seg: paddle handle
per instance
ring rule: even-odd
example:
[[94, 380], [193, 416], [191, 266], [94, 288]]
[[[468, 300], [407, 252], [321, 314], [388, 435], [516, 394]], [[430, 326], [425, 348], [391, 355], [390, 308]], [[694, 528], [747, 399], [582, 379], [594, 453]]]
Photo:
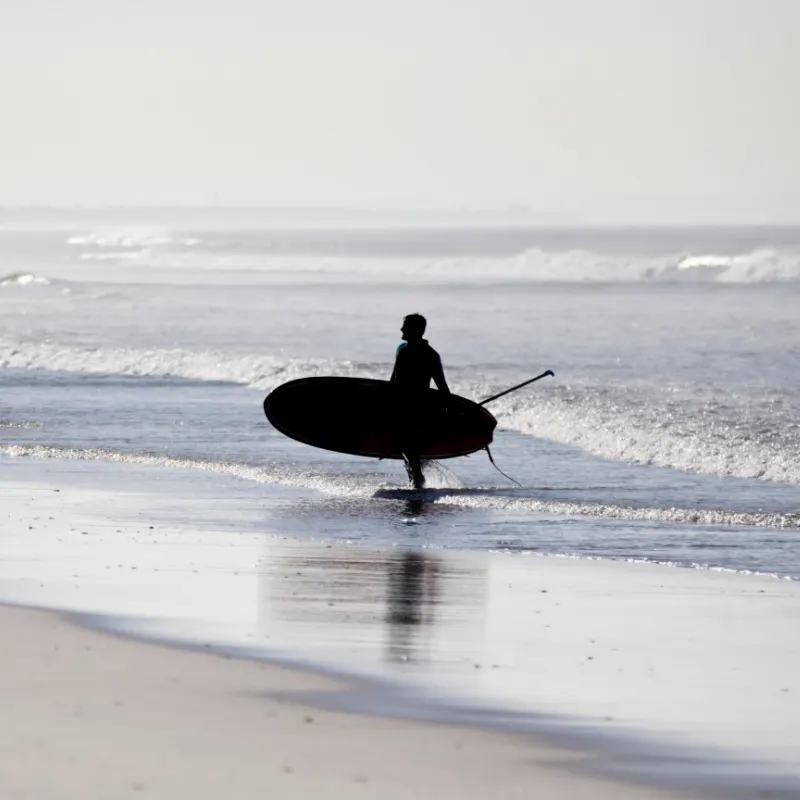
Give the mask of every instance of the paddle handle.
[[484, 405], [517, 390], [518, 390], [547, 376], [554, 376], [554, 372], [550, 370], [546, 370], [546, 371], [537, 376], [505, 390], [499, 393], [489, 397], [479, 402], [478, 405]]

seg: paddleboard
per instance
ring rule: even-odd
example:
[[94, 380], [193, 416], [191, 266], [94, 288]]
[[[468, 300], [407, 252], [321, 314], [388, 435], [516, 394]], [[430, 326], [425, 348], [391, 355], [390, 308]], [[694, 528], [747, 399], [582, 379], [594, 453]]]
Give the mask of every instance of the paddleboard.
[[[341, 453], [385, 459], [402, 459], [398, 431], [406, 416], [395, 386], [388, 381], [345, 377], [312, 377], [290, 381], [276, 388], [264, 400], [264, 411], [269, 422], [280, 432], [290, 438], [312, 446]], [[480, 450], [491, 444], [496, 420], [484, 407], [463, 397], [428, 389], [423, 401], [424, 413], [419, 414], [416, 432], [421, 458], [438, 460], [467, 455]]]

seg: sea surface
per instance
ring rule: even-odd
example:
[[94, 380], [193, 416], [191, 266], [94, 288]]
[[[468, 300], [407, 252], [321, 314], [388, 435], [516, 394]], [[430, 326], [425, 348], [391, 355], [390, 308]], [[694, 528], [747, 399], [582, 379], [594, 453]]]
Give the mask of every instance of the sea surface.
[[[261, 407], [265, 394], [285, 380], [314, 375], [389, 376], [403, 314], [426, 314], [429, 340], [440, 352], [453, 391], [478, 400], [550, 368], [556, 374], [490, 405], [499, 422], [492, 451], [498, 467], [523, 487], [503, 477], [482, 454], [428, 466], [429, 502], [464, 511], [457, 526], [431, 524], [427, 543], [434, 547], [552, 553], [636, 560], [800, 578], [800, 313], [800, 228], [645, 229], [393, 228], [240, 229], [227, 223], [184, 230], [115, 222], [0, 226], [0, 454], [46, 458], [80, 458], [202, 467], [264, 484], [264, 492], [286, 487], [313, 489], [321, 499], [317, 516], [292, 520], [295, 533], [394, 544], [397, 532], [374, 523], [406, 480], [401, 465], [324, 452], [288, 440], [268, 425]], [[469, 524], [471, 510], [491, 512], [492, 525]], [[553, 525], [531, 525], [545, 516]]]

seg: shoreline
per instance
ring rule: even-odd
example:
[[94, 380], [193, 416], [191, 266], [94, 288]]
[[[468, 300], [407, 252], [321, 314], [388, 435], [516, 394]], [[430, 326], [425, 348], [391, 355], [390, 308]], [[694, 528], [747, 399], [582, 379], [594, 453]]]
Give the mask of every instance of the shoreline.
[[[471, 553], [420, 553], [417, 559], [360, 546], [282, 540], [273, 534], [230, 533], [231, 543], [221, 550], [219, 536], [202, 534], [189, 523], [167, 532], [158, 519], [155, 534], [139, 519], [135, 536], [125, 518], [126, 498], [115, 493], [109, 514], [110, 487], [106, 484], [92, 494], [79, 486], [54, 494], [52, 476], [36, 483], [27, 484], [30, 505], [11, 503], [19, 531], [38, 529], [42, 544], [63, 548], [58, 556], [46, 545], [35, 557], [53, 585], [61, 581], [60, 596], [69, 588], [77, 608], [49, 610], [60, 617], [58, 625], [93, 636], [111, 635], [130, 647], [159, 648], [197, 658], [214, 653], [225, 663], [263, 664], [294, 673], [302, 685], [290, 690], [301, 705], [321, 713], [353, 715], [379, 727], [401, 715], [407, 725], [472, 731], [476, 735], [507, 737], [538, 752], [567, 752], [570, 780], [589, 781], [593, 792], [626, 778], [638, 798], [652, 796], [642, 782], [665, 785], [682, 797], [719, 792], [725, 797], [752, 797], [755, 791], [771, 791], [770, 797], [797, 796], [797, 789], [762, 764], [736, 764], [730, 751], [719, 760], [700, 734], [676, 747], [631, 720], [618, 731], [584, 715], [587, 700], [626, 684], [607, 683], [614, 677], [607, 663], [617, 657], [605, 640], [616, 634], [604, 616], [604, 610], [625, 608], [628, 602], [661, 609], [660, 623], [671, 620], [679, 604], [683, 620], [696, 614], [696, 600], [718, 625], [734, 609], [751, 609], [756, 599], [786, 613], [794, 586], [758, 599], [766, 582], [757, 582], [742, 603], [732, 590], [745, 584], [725, 576], [680, 574], [675, 570], [585, 562], [557, 563], [551, 559], [524, 559]], [[523, 654], [546, 694], [575, 693], [572, 717], [559, 703], [538, 705], [535, 693], [516, 716], [492, 707], [492, 692], [510, 681], [511, 699], [527, 688], [508, 648], [531, 624], [523, 618], [498, 629], [498, 617], [512, 616], [532, 604], [551, 621], [538, 628], [539, 646], [550, 650]], [[198, 614], [216, 612], [202, 624], [180, 615], [194, 605], [170, 606], [174, 596], [155, 592], [150, 607], [141, 607], [127, 622], [119, 613], [143, 587], [160, 588], [154, 573], [169, 570], [162, 587], [180, 584], [196, 601], [205, 590], [220, 589], [219, 598], [245, 596], [246, 605], [200, 608]], [[620, 656], [615, 664], [631, 673], [633, 693], [646, 691], [651, 650]], [[590, 624], [604, 648], [586, 661], [587, 641], [573, 632], [575, 611], [591, 609]], [[215, 630], [225, 633], [244, 608], [255, 637], [268, 631], [273, 644], [260, 640], [249, 646], [242, 639], [244, 627], [227, 640], [215, 637]], [[87, 567], [112, 551], [125, 570], [92, 573]], [[88, 588], [101, 600], [113, 585], [119, 607], [90, 610]], [[686, 684], [651, 685], [666, 698], [703, 675], [694, 670]], [[328, 647], [337, 636], [348, 636], [356, 657]], [[41, 527], [47, 500], [51, 505], [55, 536], [48, 538]], [[368, 620], [387, 603], [394, 625]], [[763, 663], [742, 663], [750, 681], [757, 682]], [[153, 616], [170, 608], [179, 613], [159, 629]], [[15, 590], [24, 594], [22, 576], [37, 565], [30, 559], [21, 566]], [[49, 463], [50, 471], [68, 483], [69, 465]], [[293, 659], [281, 645], [290, 634], [299, 638]], [[236, 572], [253, 553], [261, 554], [248, 575]], [[176, 569], [170, 547], [182, 563], [189, 553], [194, 570]], [[486, 695], [473, 695], [473, 706], [466, 702], [480, 674]], [[150, 494], [132, 498], [140, 505], [147, 496], [154, 522], [159, 512]], [[679, 638], [689, 663], [702, 657]], [[168, 493], [173, 510], [187, 511], [177, 494]], [[9, 601], [8, 575], [0, 572], [3, 600]], [[603, 585], [623, 578], [627, 586], [614, 592]], [[366, 658], [361, 676], [345, 668]], [[647, 641], [647, 626], [637, 630], [634, 641]], [[330, 637], [303, 651], [308, 635], [316, 639]], [[317, 680], [332, 682], [322, 694], [315, 688]], [[144, 471], [121, 469], [126, 480]], [[504, 591], [504, 581], [519, 582], [513, 591]], [[89, 511], [88, 516], [76, 515], [70, 504]], [[178, 490], [186, 482], [177, 477], [170, 490]], [[12, 558], [27, 558], [12, 548]], [[628, 797], [615, 787], [613, 797]], [[606, 673], [594, 674], [604, 661]], [[481, 651], [487, 662], [474, 661]], [[687, 580], [666, 586], [675, 577]], [[635, 614], [626, 624], [637, 626]], [[576, 645], [583, 651], [573, 660]], [[672, 670], [686, 669], [675, 661]]]

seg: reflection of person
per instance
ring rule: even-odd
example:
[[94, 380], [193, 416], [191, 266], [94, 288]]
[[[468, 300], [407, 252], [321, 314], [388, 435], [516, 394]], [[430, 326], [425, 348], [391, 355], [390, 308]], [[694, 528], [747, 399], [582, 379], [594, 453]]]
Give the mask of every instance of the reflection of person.
[[420, 627], [434, 625], [433, 610], [438, 601], [437, 574], [439, 570], [437, 561], [415, 552], [408, 552], [389, 561], [388, 604], [386, 620], [388, 624], [388, 646], [387, 659], [392, 660], [408, 661], [421, 654], [421, 645], [419, 641]]
[[432, 379], [441, 392], [449, 394], [450, 390], [445, 379], [440, 356], [423, 337], [426, 327], [426, 320], [421, 314], [410, 314], [404, 318], [401, 330], [404, 343], [397, 348], [394, 368], [390, 379], [397, 391], [400, 445], [409, 479], [415, 489], [422, 489], [425, 483], [420, 460], [420, 429], [424, 425], [427, 412], [426, 394]]

